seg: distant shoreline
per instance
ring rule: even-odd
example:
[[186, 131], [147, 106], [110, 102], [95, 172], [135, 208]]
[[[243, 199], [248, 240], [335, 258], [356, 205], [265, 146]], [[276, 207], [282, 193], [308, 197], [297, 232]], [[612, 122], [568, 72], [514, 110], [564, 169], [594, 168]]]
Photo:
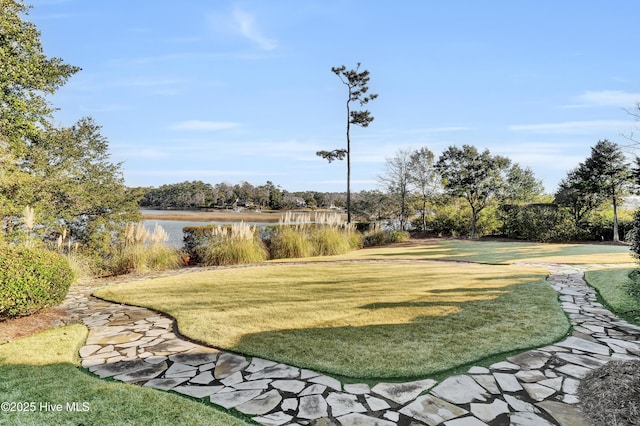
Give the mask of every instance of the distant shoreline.
[[[209, 211], [183, 211], [157, 210], [157, 213], [152, 210], [143, 209], [142, 216], [143, 220], [162, 220], [204, 222], [253, 222], [276, 223], [288, 212], [280, 211], [258, 212], [246, 210], [238, 212], [231, 210]], [[307, 211], [293, 211], [293, 213], [310, 213]]]
[[243, 212], [225, 211], [196, 211], [192, 212], [184, 211], [175, 212], [165, 211], [160, 211], [157, 213], [151, 213], [147, 211], [142, 214], [143, 220], [166, 220], [183, 221], [206, 222], [260, 222], [277, 223], [283, 215], [283, 213], [261, 213], [242, 211]]

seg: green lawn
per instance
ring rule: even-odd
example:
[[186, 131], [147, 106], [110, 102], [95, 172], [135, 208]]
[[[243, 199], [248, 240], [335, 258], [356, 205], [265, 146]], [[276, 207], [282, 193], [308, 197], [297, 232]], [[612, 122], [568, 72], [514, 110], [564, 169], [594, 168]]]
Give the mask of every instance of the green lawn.
[[401, 259], [428, 259], [453, 260], [495, 264], [506, 264], [516, 262], [533, 262], [579, 264], [600, 263], [634, 263], [634, 258], [630, 255], [629, 246], [601, 244], [552, 244], [517, 242], [483, 241], [458, 240], [453, 239], [435, 239], [421, 246], [406, 246], [400, 245], [359, 250], [340, 257], [353, 259], [368, 258]]
[[[78, 368], [78, 350], [86, 340], [87, 329], [80, 325], [54, 328], [38, 334], [0, 345], [0, 402], [15, 403], [13, 408], [18, 408], [18, 403], [35, 402], [33, 406], [26, 405], [28, 412], [0, 411], [0, 424], [21, 425], [173, 425], [179, 424], [235, 426], [252, 424], [211, 406], [173, 394], [118, 382], [101, 380]], [[62, 412], [53, 412], [40, 409], [40, 403], [62, 404]], [[66, 402], [77, 402], [84, 411], [67, 411]]]
[[640, 325], [640, 300], [630, 296], [624, 288], [630, 282], [629, 275], [634, 269], [607, 269], [603, 270], [588, 271], [585, 275], [587, 282], [597, 290], [607, 306], [616, 314], [626, 320], [636, 324]]
[[148, 307], [168, 313], [177, 319], [180, 332], [194, 339], [234, 351], [339, 375], [361, 378], [392, 378], [425, 376], [496, 354], [544, 345], [559, 340], [569, 331], [569, 324], [557, 301], [557, 294], [545, 283], [546, 270], [511, 265], [463, 264], [452, 262], [359, 262], [274, 264], [243, 268], [224, 269], [115, 285], [101, 289], [95, 294], [110, 300]]

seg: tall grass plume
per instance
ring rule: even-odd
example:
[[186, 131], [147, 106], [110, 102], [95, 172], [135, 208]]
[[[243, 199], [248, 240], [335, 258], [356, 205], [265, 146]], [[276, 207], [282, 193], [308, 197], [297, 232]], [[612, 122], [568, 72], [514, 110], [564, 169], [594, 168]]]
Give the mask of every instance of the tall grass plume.
[[156, 224], [152, 233], [141, 223], [135, 224], [131, 223], [126, 226], [124, 234], [124, 243], [122, 248], [114, 260], [113, 268], [115, 273], [125, 273], [136, 272], [141, 273], [145, 272], [180, 268], [183, 264], [182, 255], [180, 251], [165, 244], [169, 238], [167, 233], [162, 226]]
[[258, 233], [256, 227], [241, 222], [228, 226], [220, 226], [212, 228], [210, 242], [204, 251], [203, 260], [205, 265], [227, 265], [253, 263], [262, 262], [268, 260], [268, 253], [264, 244], [258, 237]]

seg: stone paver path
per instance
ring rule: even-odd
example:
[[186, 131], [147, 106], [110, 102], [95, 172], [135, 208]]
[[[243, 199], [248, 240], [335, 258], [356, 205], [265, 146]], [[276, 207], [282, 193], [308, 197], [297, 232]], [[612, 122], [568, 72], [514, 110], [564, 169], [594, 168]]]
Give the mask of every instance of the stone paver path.
[[430, 379], [403, 383], [353, 384], [342, 385], [338, 380], [315, 372], [257, 358], [249, 358], [192, 343], [175, 334], [173, 320], [146, 309], [110, 303], [90, 297], [91, 287], [74, 286], [62, 306], [90, 329], [86, 344], [80, 350], [82, 365], [98, 376], [210, 400], [214, 404], [244, 413], [263, 425], [351, 425], [355, 426], [430, 425], [463, 426], [495, 425], [532, 426], [559, 425], [565, 426], [586, 425], [580, 413], [576, 394], [579, 382], [589, 371], [610, 361], [640, 359], [640, 328], [620, 320], [596, 301], [596, 294], [582, 279], [587, 266], [537, 265], [550, 269], [549, 283], [559, 294], [562, 305], [574, 326], [572, 335], [558, 343], [519, 354], [489, 367], [471, 367], [466, 374], [449, 377], [439, 383]]

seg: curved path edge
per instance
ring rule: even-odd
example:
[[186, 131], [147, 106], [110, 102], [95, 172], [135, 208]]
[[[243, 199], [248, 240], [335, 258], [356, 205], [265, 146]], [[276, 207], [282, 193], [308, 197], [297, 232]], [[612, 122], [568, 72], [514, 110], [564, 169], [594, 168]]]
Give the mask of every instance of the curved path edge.
[[70, 313], [73, 321], [81, 321], [90, 329], [87, 341], [80, 351], [82, 365], [97, 376], [209, 400], [213, 404], [238, 411], [265, 425], [310, 425], [375, 426], [414, 425], [477, 426], [486, 425], [579, 426], [587, 424], [580, 413], [577, 391], [581, 379], [592, 370], [614, 360], [640, 360], [640, 327], [622, 321], [597, 302], [596, 292], [584, 282], [584, 270], [608, 265], [529, 264], [549, 269], [548, 283], [559, 293], [559, 299], [573, 326], [572, 335], [555, 344], [524, 352], [487, 367], [471, 367], [466, 374], [451, 376], [440, 382], [430, 379], [401, 383], [379, 383], [372, 387], [365, 384], [342, 384], [334, 378], [312, 371], [253, 357], [245, 357], [193, 343], [175, 334], [173, 320], [148, 309], [112, 303], [91, 297], [91, 286], [73, 286], [61, 307]]

